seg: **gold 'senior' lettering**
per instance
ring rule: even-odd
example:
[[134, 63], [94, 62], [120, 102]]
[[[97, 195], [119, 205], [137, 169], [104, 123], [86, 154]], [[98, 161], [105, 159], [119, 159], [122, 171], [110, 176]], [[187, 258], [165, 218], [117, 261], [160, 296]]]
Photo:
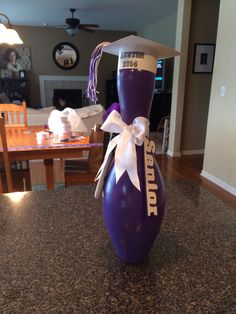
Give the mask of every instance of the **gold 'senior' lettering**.
[[[155, 151], [155, 142], [153, 141], [148, 140], [148, 143], [146, 145], [146, 149], [148, 153], [153, 153], [154, 155]], [[152, 155], [151, 157], [153, 158]]]
[[155, 153], [155, 145], [154, 141], [151, 141], [147, 139], [144, 142], [144, 152], [145, 168], [146, 188], [147, 202], [147, 206], [148, 216], [152, 215], [150, 214], [158, 215], [157, 200], [157, 193], [158, 187], [156, 183], [155, 173], [154, 164], [154, 158], [152, 154]]
[[154, 163], [153, 157], [149, 155], [147, 155], [147, 164], [149, 167], [153, 167]]

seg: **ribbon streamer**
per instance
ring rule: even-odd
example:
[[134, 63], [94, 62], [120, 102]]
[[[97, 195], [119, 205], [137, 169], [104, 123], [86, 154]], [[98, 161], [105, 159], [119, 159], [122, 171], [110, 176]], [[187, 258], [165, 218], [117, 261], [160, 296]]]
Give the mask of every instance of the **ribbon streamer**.
[[147, 118], [143, 117], [139, 117], [135, 118], [132, 124], [128, 125], [123, 121], [121, 115], [114, 109], [102, 125], [101, 129], [107, 132], [117, 133], [118, 135], [112, 139], [109, 143], [103, 162], [96, 176], [95, 181], [99, 179], [104, 168], [108, 160], [109, 155], [113, 150], [116, 147], [114, 162], [115, 170], [116, 184], [126, 170], [133, 185], [141, 192], [140, 183], [137, 171], [137, 163], [136, 146], [134, 145], [142, 146], [145, 139], [148, 134], [149, 128], [149, 122]]
[[93, 102], [96, 103], [98, 99], [97, 96], [98, 91], [96, 90], [97, 86], [98, 64], [99, 65], [102, 56], [103, 50], [103, 48], [109, 45], [111, 43], [109, 42], [102, 42], [104, 43], [100, 43], [94, 50], [91, 56], [89, 71], [89, 77], [87, 89], [87, 98]]

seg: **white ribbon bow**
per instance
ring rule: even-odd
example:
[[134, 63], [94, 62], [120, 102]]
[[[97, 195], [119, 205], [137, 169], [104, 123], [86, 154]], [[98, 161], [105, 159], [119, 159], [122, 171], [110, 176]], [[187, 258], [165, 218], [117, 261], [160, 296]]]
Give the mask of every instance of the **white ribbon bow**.
[[134, 186], [141, 192], [140, 183], [137, 171], [137, 162], [136, 149], [135, 144], [139, 146], [143, 145], [144, 140], [148, 134], [149, 128], [149, 122], [147, 118], [143, 117], [136, 117], [131, 125], [127, 125], [122, 119], [121, 115], [114, 109], [103, 124], [101, 129], [105, 131], [114, 133], [118, 133], [118, 135], [112, 139], [109, 143], [103, 162], [98, 172], [95, 180], [99, 179], [108, 159], [109, 155], [113, 150], [116, 147], [114, 164], [115, 168], [116, 184], [126, 170], [129, 177]]

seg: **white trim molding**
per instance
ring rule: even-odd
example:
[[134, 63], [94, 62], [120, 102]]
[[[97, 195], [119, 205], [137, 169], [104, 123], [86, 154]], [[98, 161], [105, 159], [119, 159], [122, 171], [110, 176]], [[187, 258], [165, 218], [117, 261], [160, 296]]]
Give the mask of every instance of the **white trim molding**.
[[181, 151], [181, 154], [184, 155], [200, 155], [204, 154], [204, 149], [200, 149], [196, 150], [187, 150]]
[[[57, 82], [61, 86], [57, 88], [71, 88], [69, 87], [67, 86], [73, 86], [72, 88], [81, 88], [86, 89], [83, 87], [87, 86], [88, 78], [88, 76], [70, 76], [50, 75], [39, 75], [40, 96], [41, 100], [41, 104], [43, 107], [52, 105], [48, 103], [48, 97], [47, 93], [50, 88], [50, 91], [52, 90], [53, 86], [52, 84]], [[49, 89], [46, 86], [47, 83], [48, 85], [50, 80], [50, 87]]]
[[176, 153], [180, 157], [181, 143], [181, 136], [183, 120], [184, 101], [187, 70], [187, 62], [189, 43], [189, 39], [191, 16], [191, 10], [192, 0], [179, 0], [177, 10], [176, 32], [175, 41], [175, 50], [181, 51], [181, 57], [174, 58], [174, 63], [173, 84], [172, 89], [171, 112], [170, 126], [169, 139], [169, 143], [168, 150], [172, 152], [175, 157]]
[[181, 153], [179, 152], [175, 152], [168, 150], [167, 153], [168, 156], [173, 157], [181, 157]]
[[207, 179], [218, 186], [230, 193], [234, 195], [235, 197], [236, 195], [236, 188], [235, 188], [230, 185], [226, 183], [220, 179], [214, 176], [203, 170], [202, 169], [201, 176]]

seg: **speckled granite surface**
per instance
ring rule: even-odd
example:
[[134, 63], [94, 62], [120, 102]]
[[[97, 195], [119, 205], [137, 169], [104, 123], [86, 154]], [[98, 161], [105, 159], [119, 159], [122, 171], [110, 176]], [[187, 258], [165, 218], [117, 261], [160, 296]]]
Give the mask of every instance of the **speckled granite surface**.
[[222, 203], [207, 191], [187, 181], [166, 181], [168, 205], [166, 214], [159, 237], [156, 241], [148, 258], [144, 264], [136, 266], [123, 263], [117, 258], [103, 224], [101, 212], [101, 202], [92, 198], [94, 187], [88, 186], [75, 187], [57, 191], [41, 191], [26, 194], [20, 204], [14, 204], [5, 196], [0, 196], [0, 313], [30, 313], [149, 313], [166, 313], [170, 314], [197, 313], [236, 313], [235, 277], [236, 257], [236, 212]]

